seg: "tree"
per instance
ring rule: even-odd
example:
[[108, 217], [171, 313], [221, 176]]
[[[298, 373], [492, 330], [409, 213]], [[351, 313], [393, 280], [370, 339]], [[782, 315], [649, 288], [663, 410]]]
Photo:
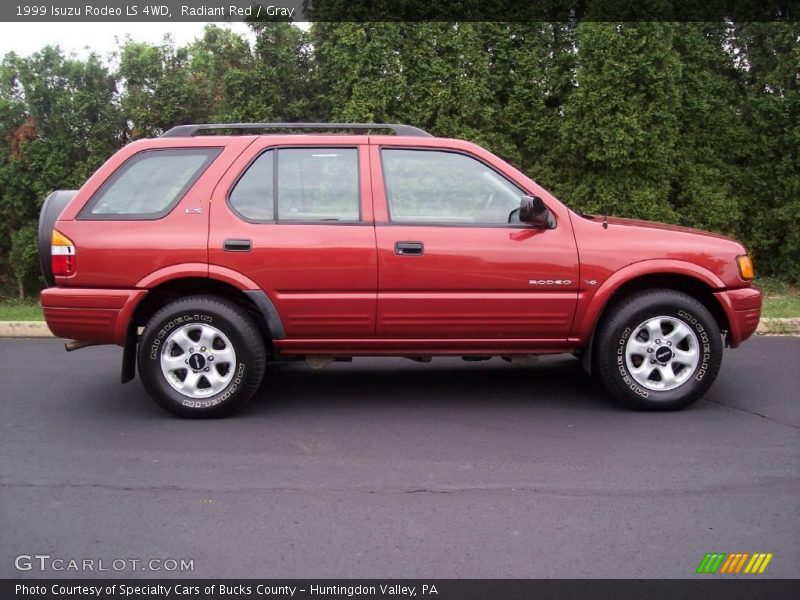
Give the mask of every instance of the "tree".
[[423, 128], [437, 135], [467, 138], [503, 153], [503, 137], [495, 134], [494, 120], [499, 113], [489, 81], [491, 61], [486, 48], [486, 23], [315, 23], [311, 30], [315, 70], [320, 88], [327, 91], [325, 111], [335, 120], [350, 121], [407, 122]]
[[128, 123], [130, 138], [155, 137], [175, 125], [207, 121], [213, 110], [209, 98], [210, 91], [197, 78], [191, 68], [190, 53], [187, 47], [176, 47], [168, 35], [160, 46], [127, 40], [121, 49], [117, 74], [122, 89], [121, 106]]
[[255, 42], [211, 24], [198, 40], [178, 47], [168, 38], [156, 45], [124, 41], [114, 73], [94, 55], [80, 61], [48, 46], [27, 58], [8, 53], [0, 63], [0, 285], [23, 282], [23, 294], [33, 288], [30, 235], [43, 199], [54, 189], [77, 187], [120, 146], [133, 138], [158, 135], [176, 124], [210, 121], [378, 121], [411, 123], [438, 135], [472, 139], [520, 167], [574, 208], [681, 223], [738, 235], [751, 249], [762, 273], [800, 282], [800, 93], [800, 26], [796, 23], [670, 23], [671, 3], [655, 0], [630, 6], [635, 17], [661, 16], [661, 22], [603, 23], [596, 19], [610, 0], [589, 3], [596, 20], [575, 22], [467, 23], [315, 22], [308, 33], [286, 22], [251, 22]]
[[489, 24], [494, 31], [488, 45], [491, 61], [489, 80], [499, 114], [495, 124], [498, 134], [504, 135], [513, 149], [507, 157], [547, 188], [572, 178], [571, 173], [562, 169], [558, 153], [564, 112], [575, 89], [576, 54], [575, 49], [575, 23], [567, 22], [543, 23]]
[[205, 28], [203, 36], [188, 46], [189, 68], [192, 74], [191, 80], [195, 91], [209, 109], [209, 120], [216, 122], [229, 122], [246, 121], [251, 119], [248, 108], [253, 101], [254, 92], [253, 83], [255, 67], [253, 54], [247, 41], [238, 34], [214, 25], [209, 25]]
[[578, 63], [576, 88], [565, 107], [559, 158], [568, 175], [554, 186], [556, 192], [572, 206], [594, 212], [608, 210], [627, 216], [674, 222], [675, 214], [668, 200], [676, 168], [675, 151], [678, 134], [677, 112], [680, 100], [678, 85], [680, 74], [680, 60], [673, 47], [676, 24], [661, 22], [617, 23], [583, 22], [577, 26]]
[[[0, 271], [18, 278], [36, 268], [28, 248], [28, 233], [13, 236], [35, 222], [44, 199], [54, 189], [79, 187], [87, 177], [122, 144], [123, 120], [115, 101], [116, 81], [95, 54], [84, 60], [65, 57], [58, 48], [46, 47], [26, 59], [9, 52], [0, 63]], [[12, 237], [14, 241], [14, 257], [29, 262], [11, 265]]]
[[311, 53], [306, 32], [286, 22], [255, 22], [250, 24], [256, 35], [254, 47], [254, 70], [241, 84], [250, 88], [246, 93], [240, 85], [234, 87], [242, 96], [238, 102], [241, 112], [247, 119], [261, 122], [278, 121], [312, 121], [322, 116], [319, 99], [323, 93], [315, 85], [312, 75]]
[[315, 114], [315, 95], [311, 90], [310, 62], [304, 31], [287, 23], [273, 23], [251, 22], [250, 26], [256, 34], [253, 49], [245, 38], [231, 31], [212, 25], [206, 26], [203, 36], [187, 46], [178, 47], [167, 37], [161, 45], [142, 44], [128, 40], [122, 48], [118, 73], [123, 89], [122, 106], [131, 126], [131, 134], [134, 138], [158, 135], [174, 125], [204, 122], [259, 122], [307, 120]]
[[26, 295], [26, 287], [31, 284], [31, 280], [37, 281], [37, 260], [38, 256], [37, 237], [37, 226], [34, 222], [25, 225], [12, 233], [9, 257], [17, 284], [19, 300], [23, 300]]
[[773, 275], [789, 281], [800, 282], [800, 158], [797, 153], [800, 142], [800, 92], [798, 80], [800, 69], [800, 23], [747, 23], [736, 26], [735, 48], [740, 60], [740, 69], [746, 85], [746, 100], [742, 113], [742, 121], [747, 125], [747, 136], [743, 143], [744, 159], [734, 185], [743, 207], [740, 230], [750, 246], [763, 273]]
[[675, 209], [678, 221], [688, 226], [735, 234], [741, 218], [742, 201], [734, 183], [737, 173], [743, 165], [743, 146], [747, 137], [741, 118], [743, 94], [740, 78], [731, 55], [726, 49], [730, 43], [730, 32], [726, 22], [714, 23], [684, 23], [674, 38], [674, 47], [681, 61], [680, 77], [678, 81], [680, 100], [676, 110], [678, 128], [676, 145], [675, 170], [670, 201]]

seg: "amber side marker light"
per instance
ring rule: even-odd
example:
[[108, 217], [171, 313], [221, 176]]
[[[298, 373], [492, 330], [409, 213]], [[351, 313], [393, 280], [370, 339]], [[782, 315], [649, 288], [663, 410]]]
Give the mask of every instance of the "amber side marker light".
[[66, 236], [54, 229], [51, 238], [51, 266], [53, 274], [57, 276], [72, 276], [75, 272], [75, 255], [76, 253], [74, 243]]
[[749, 255], [741, 255], [737, 257], [737, 263], [740, 276], [744, 280], [750, 280], [754, 278], [754, 269], [752, 260]]

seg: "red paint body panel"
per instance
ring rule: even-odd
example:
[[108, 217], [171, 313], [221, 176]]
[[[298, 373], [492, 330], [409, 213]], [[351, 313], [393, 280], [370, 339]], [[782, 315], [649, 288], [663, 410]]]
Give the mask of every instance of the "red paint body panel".
[[[57, 221], [56, 228], [75, 242], [76, 274], [56, 279], [56, 285], [41, 294], [47, 322], [56, 335], [88, 341], [122, 344], [133, 311], [150, 288], [181, 278], [210, 278], [246, 290], [263, 290], [275, 306], [287, 337], [274, 343], [277, 350], [285, 354], [380, 355], [449, 354], [457, 355], [524, 354], [574, 351], [585, 346], [604, 307], [619, 287], [637, 277], [664, 273], [694, 278], [712, 291], [730, 322], [729, 341], [734, 347], [753, 333], [760, 314], [761, 292], [739, 278], [735, 257], [746, 252], [742, 245], [725, 237], [674, 226], [624, 219], [581, 218], [518, 170], [478, 146], [466, 141], [420, 137], [329, 135], [267, 135], [153, 139], [135, 142], [120, 150], [87, 181]], [[379, 153], [383, 147], [433, 148], [466, 153], [496, 170], [528, 194], [540, 196], [556, 218], [554, 229], [536, 229], [529, 226], [451, 226], [390, 223]], [[359, 151], [360, 223], [245, 222], [228, 207], [227, 197], [242, 171], [262, 152], [275, 147], [357, 147]], [[167, 216], [153, 221], [92, 221], [76, 219], [81, 208], [126, 159], [145, 149], [207, 146], [224, 149]], [[418, 241], [424, 244], [423, 256], [398, 256], [393, 249], [396, 241]], [[228, 238], [252, 240], [251, 252], [228, 252], [222, 246]]]
[[135, 287], [149, 289], [176, 279], [183, 278], [203, 278], [209, 276], [209, 268], [207, 263], [203, 262], [201, 263], [180, 263], [161, 268], [151, 273], [136, 283]]
[[[375, 330], [375, 315], [377, 264], [374, 229], [371, 222], [372, 204], [370, 193], [368, 139], [363, 136], [347, 136], [344, 141], [332, 140], [330, 136], [310, 136], [299, 144], [296, 136], [270, 136], [261, 138], [239, 157], [219, 183], [213, 195], [210, 231], [208, 241], [209, 262], [212, 268], [221, 267], [244, 275], [267, 293], [280, 315], [287, 337], [373, 337]], [[361, 223], [349, 224], [331, 222], [311, 223], [247, 223], [234, 213], [227, 204], [227, 198], [239, 175], [256, 156], [265, 151], [287, 145], [302, 147], [358, 147], [359, 153]], [[252, 250], [248, 252], [226, 252], [223, 248], [224, 239], [236, 238], [252, 240]]]
[[[377, 336], [382, 337], [426, 337], [459, 338], [466, 337], [567, 339], [577, 299], [578, 263], [570, 228], [566, 226], [552, 230], [407, 226], [377, 226], [376, 231], [379, 257], [378, 312]], [[424, 254], [420, 256], [398, 256], [394, 250], [395, 242], [404, 240], [421, 241], [424, 245]], [[568, 285], [539, 289], [529, 284], [529, 279], [551, 279], [574, 282]]]
[[718, 292], [714, 295], [723, 307], [730, 323], [730, 345], [735, 348], [754, 333], [759, 324], [762, 302], [762, 292], [755, 288], [745, 288]]
[[208, 272], [209, 278], [218, 281], [229, 284], [242, 290], [255, 290], [259, 289], [257, 284], [253, 280], [239, 272], [229, 268], [213, 264], [208, 266]]
[[[58, 220], [55, 227], [76, 243], [76, 272], [72, 277], [56, 277], [56, 285], [69, 287], [128, 288], [134, 287], [160, 269], [186, 263], [207, 263], [207, 240], [209, 203], [212, 190], [233, 159], [252, 142], [253, 138], [212, 138], [195, 138], [185, 143], [167, 139], [144, 140], [129, 144], [117, 153], [90, 178], [66, 208]], [[167, 215], [158, 220], [77, 220], [79, 211], [109, 176], [130, 157], [144, 149], [171, 147], [224, 147], [223, 151]], [[186, 209], [201, 209], [199, 214], [188, 214]]]
[[54, 287], [43, 290], [40, 299], [46, 321], [53, 334], [60, 337], [105, 343], [123, 345], [128, 326], [133, 312], [140, 301], [147, 294], [147, 290], [110, 290]]
[[[751, 284], [740, 279], [734, 257], [747, 253], [741, 244], [726, 237], [685, 228], [635, 220], [608, 218], [608, 227], [604, 228], [600, 218], [587, 219], [574, 215], [572, 219], [581, 262], [581, 281], [580, 298], [572, 334], [583, 341], [588, 341], [595, 323], [606, 303], [619, 287], [637, 277], [659, 274], [676, 274], [694, 278], [712, 290], [721, 290], [731, 288], [750, 288]], [[725, 309], [729, 320], [733, 316]]]
[[[392, 224], [387, 221], [388, 212], [379, 149], [398, 147], [430, 147], [468, 153], [504, 175], [529, 194], [540, 192], [530, 181], [505, 170], [506, 165], [496, 157], [473, 145], [455, 140], [416, 141], [410, 145], [392, 136], [373, 140], [371, 172], [373, 201], [377, 220], [376, 233], [379, 268], [376, 336], [383, 338], [431, 338], [454, 339], [468, 337], [484, 338], [567, 339], [576, 305], [578, 284], [578, 256], [567, 212], [558, 210], [555, 229], [534, 229], [529, 226], [461, 226]], [[424, 253], [420, 256], [395, 254], [395, 242], [412, 241], [424, 243]], [[531, 286], [530, 279], [570, 281], [563, 285]]]

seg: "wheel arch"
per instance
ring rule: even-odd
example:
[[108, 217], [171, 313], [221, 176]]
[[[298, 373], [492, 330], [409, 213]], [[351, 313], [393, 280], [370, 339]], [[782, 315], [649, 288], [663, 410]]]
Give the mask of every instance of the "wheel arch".
[[659, 288], [673, 290], [685, 293], [702, 303], [709, 311], [725, 336], [726, 342], [729, 346], [730, 325], [726, 312], [714, 294], [716, 281], [703, 278], [687, 273], [665, 272], [648, 272], [620, 281], [605, 295], [601, 303], [596, 307], [586, 347], [581, 357], [583, 366], [588, 373], [592, 373], [593, 365], [593, 350], [596, 332], [602, 324], [613, 312], [615, 306], [633, 294], [643, 290]]
[[129, 381], [135, 376], [136, 347], [139, 331], [155, 313], [168, 303], [183, 297], [194, 295], [211, 295], [227, 300], [250, 315], [258, 327], [269, 349], [273, 339], [281, 339], [286, 336], [280, 317], [273, 303], [264, 291], [256, 288], [254, 283], [252, 289], [246, 289], [238, 286], [243, 284], [247, 286], [248, 279], [226, 273], [226, 269], [220, 273], [211, 273], [206, 277], [188, 275], [170, 279], [161, 279], [157, 285], [153, 286], [135, 308], [130, 320], [124, 346], [122, 373], [122, 383]]

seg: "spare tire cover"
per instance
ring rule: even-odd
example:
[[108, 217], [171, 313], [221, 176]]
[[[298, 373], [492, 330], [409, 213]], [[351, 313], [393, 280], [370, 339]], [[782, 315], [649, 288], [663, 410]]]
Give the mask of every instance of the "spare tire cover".
[[45, 282], [48, 287], [54, 286], [55, 282], [51, 267], [51, 235], [56, 221], [67, 204], [76, 194], [78, 190], [59, 190], [51, 193], [44, 201], [40, 214], [38, 233], [38, 250], [40, 266]]

